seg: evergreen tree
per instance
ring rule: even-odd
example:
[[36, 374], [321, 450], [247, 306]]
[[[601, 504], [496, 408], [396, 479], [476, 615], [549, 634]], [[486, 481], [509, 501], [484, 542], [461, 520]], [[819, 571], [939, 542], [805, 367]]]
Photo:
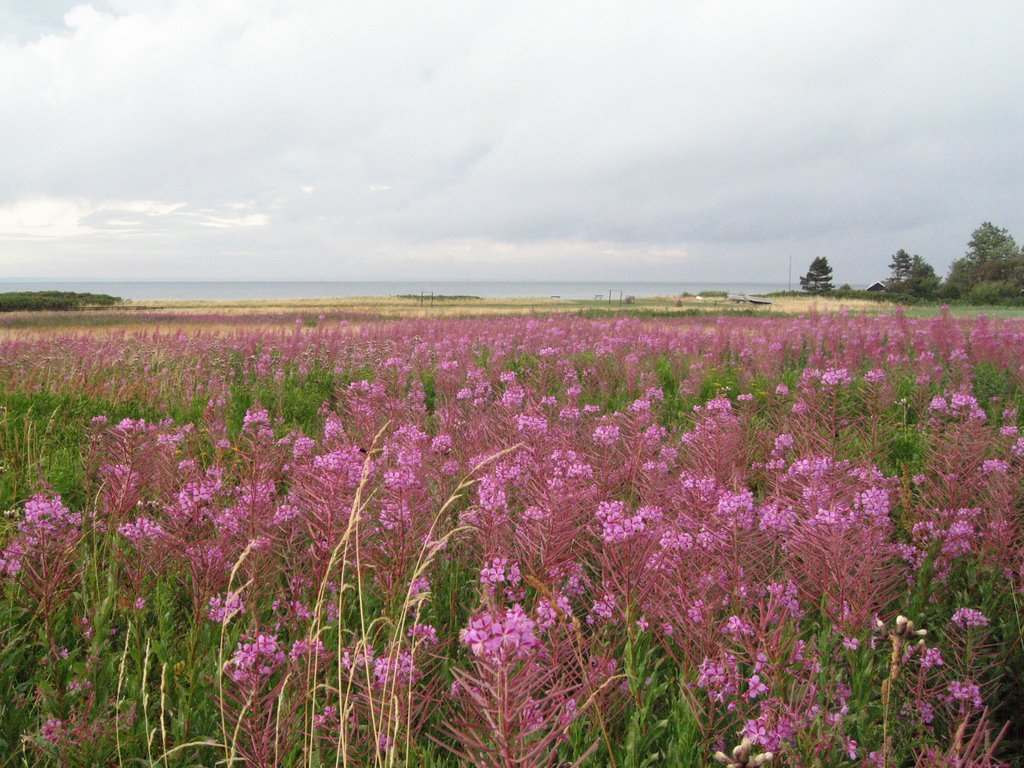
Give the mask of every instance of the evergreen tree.
[[891, 290], [899, 290], [903, 285], [911, 277], [912, 257], [903, 249], [899, 249], [893, 256], [890, 265], [891, 275], [888, 287]]
[[833, 291], [832, 278], [833, 271], [826, 257], [817, 257], [812, 262], [806, 275], [799, 278], [802, 290], [811, 293], [821, 294]]

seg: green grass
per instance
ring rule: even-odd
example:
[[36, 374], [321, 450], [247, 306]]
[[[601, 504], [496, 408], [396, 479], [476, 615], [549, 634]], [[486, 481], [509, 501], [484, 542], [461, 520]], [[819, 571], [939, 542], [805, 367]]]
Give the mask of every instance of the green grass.
[[308, 435], [315, 436], [321, 433], [323, 419], [321, 415], [324, 404], [332, 406], [336, 403], [336, 393], [344, 378], [321, 366], [315, 366], [307, 374], [301, 374], [294, 370], [286, 373], [282, 381], [276, 382], [263, 379], [250, 379], [236, 382], [231, 388], [231, 396], [227, 411], [227, 422], [229, 433], [232, 437], [240, 434], [245, 413], [256, 403], [261, 404], [282, 421], [279, 428], [283, 431], [300, 430]]
[[8, 509], [21, 503], [43, 486], [63, 496], [67, 504], [79, 509], [87, 504], [83, 453], [89, 438], [89, 422], [92, 417], [104, 415], [114, 421], [126, 418], [159, 418], [160, 412], [154, 407], [134, 402], [115, 402], [92, 398], [81, 394], [40, 392], [31, 393], [0, 391], [0, 453], [4, 458], [4, 470], [0, 477], [0, 508]]

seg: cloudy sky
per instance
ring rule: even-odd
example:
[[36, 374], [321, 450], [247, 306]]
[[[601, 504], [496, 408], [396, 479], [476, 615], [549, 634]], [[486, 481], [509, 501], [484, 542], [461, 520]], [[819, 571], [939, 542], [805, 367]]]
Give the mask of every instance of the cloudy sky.
[[786, 282], [790, 256], [795, 276], [817, 255], [828, 256], [838, 282], [865, 283], [887, 274], [890, 255], [901, 246], [930, 260], [942, 274], [964, 251], [972, 229], [989, 219], [1024, 240], [1024, 57], [1020, 53], [1024, 2], [774, 0], [577, 1], [200, 0], [0, 0], [0, 277], [128, 279], [585, 279]]

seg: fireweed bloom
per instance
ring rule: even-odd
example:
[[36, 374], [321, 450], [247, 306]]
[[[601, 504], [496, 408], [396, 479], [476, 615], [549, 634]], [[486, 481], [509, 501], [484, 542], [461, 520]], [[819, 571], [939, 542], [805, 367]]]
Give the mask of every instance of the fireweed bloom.
[[[89, 653], [121, 654], [128, 620], [135, 641], [163, 619], [154, 606], [173, 594], [179, 623], [230, 639], [222, 709], [241, 749], [287, 750], [311, 723], [334, 734], [383, 715], [374, 702], [391, 693], [402, 725], [358, 738], [359, 748], [392, 750], [438, 738], [467, 754], [502, 737], [490, 723], [515, 721], [512, 737], [565, 746], [595, 740], [598, 713], [614, 734], [625, 730], [622, 648], [641, 633], [654, 663], [671, 650], [669, 689], [692, 680], [698, 734], [708, 756], [739, 735], [789, 762], [836, 764], [882, 742], [870, 725], [858, 730], [859, 747], [842, 731], [846, 720], [875, 710], [884, 663], [853, 685], [848, 662], [867, 653], [871, 616], [892, 617], [914, 589], [945, 624], [933, 645], [905, 638], [892, 708], [897, 739], [913, 732], [924, 754], [946, 755], [957, 723], [966, 722], [962, 745], [995, 742], [977, 707], [1003, 702], [1005, 686], [990, 674], [1002, 652], [995, 620], [968, 606], [997, 606], [1019, 579], [1020, 540], [1016, 506], [1024, 449], [1010, 390], [978, 402], [994, 381], [1024, 377], [1021, 323], [851, 315], [798, 318], [724, 318], [701, 322], [564, 317], [425, 319], [306, 325], [218, 317], [237, 333], [162, 334], [0, 341], [0, 378], [10, 391], [73, 393], [156, 411], [200, 397], [201, 421], [194, 430], [166, 421], [94, 419], [83, 464], [95, 496], [79, 507], [36, 495], [0, 527], [0, 564], [9, 616], [32, 610], [57, 627], [43, 665], [25, 664], [9, 673], [36, 685], [38, 669], [70, 681], [56, 702], [49, 685], [38, 685], [30, 740], [38, 749], [73, 748], [108, 706], [78, 667]], [[116, 586], [113, 633], [90, 629], [99, 612], [74, 595], [84, 559], [83, 527], [118, 559], [107, 571]], [[389, 637], [363, 637], [346, 609], [356, 573], [373, 607], [414, 601], [400, 625], [385, 607], [366, 622], [388, 627]], [[470, 721], [499, 681], [520, 685], [514, 707], [486, 709], [475, 730], [444, 731], [446, 724]], [[311, 624], [321, 616], [347, 639], [330, 664]], [[476, 598], [481, 604], [452, 642], [447, 613]], [[358, 690], [346, 704], [331, 698], [339, 668]], [[450, 518], [437, 514], [464, 478], [469, 482]], [[154, 662], [170, 669], [179, 661], [154, 643]], [[238, 392], [259, 392], [264, 401], [245, 411]], [[431, 695], [452, 675], [458, 696]], [[323, 736], [324, 758], [335, 759], [338, 745]], [[131, 692], [121, 714], [146, 704]], [[296, 718], [289, 702], [302, 702], [309, 715]], [[816, 644], [831, 643], [828, 668]], [[871, 642], [886, 642], [891, 620]], [[667, 705], [651, 685], [654, 707]]]
[[655, 507], [645, 506], [638, 509], [632, 514], [627, 514], [625, 503], [618, 501], [600, 503], [595, 515], [602, 525], [602, 539], [607, 543], [620, 543], [648, 530], [650, 526], [662, 518], [661, 510]]
[[25, 503], [23, 519], [17, 524], [16, 532], [0, 555], [0, 575], [15, 576], [22, 568], [22, 559], [49, 550], [60, 550], [74, 545], [81, 536], [82, 515], [78, 512], [72, 512], [64, 506], [59, 495], [51, 498], [36, 494]]
[[261, 679], [269, 676], [286, 662], [286, 653], [279, 647], [277, 637], [273, 635], [259, 634], [253, 642], [239, 642], [235, 652], [227, 664], [229, 677], [237, 683], [255, 684]]
[[503, 664], [528, 657], [540, 647], [540, 641], [534, 636], [535, 622], [529, 618], [520, 605], [516, 604], [502, 614], [490, 613], [481, 614], [470, 620], [469, 624], [460, 631], [459, 638], [464, 645], [468, 646], [473, 655], [497, 664]]
[[984, 627], [989, 625], [988, 618], [981, 612], [977, 610], [965, 607], [957, 610], [953, 615], [950, 622], [951, 624], [965, 629], [973, 627]]
[[210, 621], [221, 623], [227, 621], [237, 614], [241, 614], [245, 612], [245, 606], [240, 594], [233, 592], [229, 592], [222, 597], [219, 595], [212, 596], [209, 601], [209, 610], [208, 617]]

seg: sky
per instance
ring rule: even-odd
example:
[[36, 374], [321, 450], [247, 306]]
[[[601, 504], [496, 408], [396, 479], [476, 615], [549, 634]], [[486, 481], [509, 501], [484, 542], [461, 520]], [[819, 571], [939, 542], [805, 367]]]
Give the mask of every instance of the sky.
[[867, 0], [516, 1], [266, 0], [0, 0], [0, 278], [139, 280], [621, 280], [788, 282], [820, 255], [830, 259], [836, 283], [865, 284], [887, 276], [890, 257], [899, 247], [921, 255], [944, 275], [981, 222], [991, 221], [1024, 241], [1024, 57], [1019, 55], [1024, 3]]

